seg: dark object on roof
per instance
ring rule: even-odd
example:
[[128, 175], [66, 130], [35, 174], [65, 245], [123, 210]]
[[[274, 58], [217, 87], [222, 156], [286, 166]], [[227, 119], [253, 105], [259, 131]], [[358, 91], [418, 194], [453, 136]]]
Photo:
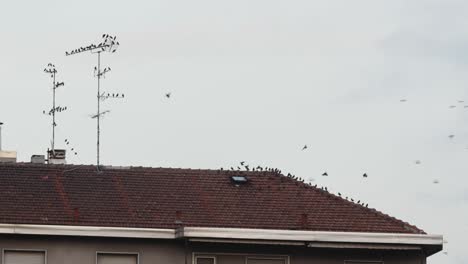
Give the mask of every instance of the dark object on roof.
[[[416, 227], [372, 209], [345, 200], [339, 197], [301, 182], [273, 172], [243, 172], [234, 174], [248, 177], [248, 183], [240, 189], [230, 181], [233, 171], [176, 169], [131, 167], [103, 167], [98, 174], [95, 166], [57, 165], [22, 163], [0, 165], [0, 223], [13, 224], [69, 225], [148, 228], [176, 228], [175, 220], [176, 212], [180, 212], [180, 220], [186, 227], [211, 227], [301, 230], [425, 234]], [[307, 217], [307, 225], [300, 221], [305, 213]]]
[[239, 184], [243, 184], [248, 182], [248, 179], [244, 176], [232, 176], [231, 179], [234, 183]]

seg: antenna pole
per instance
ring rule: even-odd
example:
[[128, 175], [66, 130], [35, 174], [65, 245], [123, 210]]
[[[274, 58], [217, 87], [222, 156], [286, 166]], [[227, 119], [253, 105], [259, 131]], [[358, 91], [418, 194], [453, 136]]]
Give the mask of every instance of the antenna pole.
[[97, 129], [96, 142], [97, 156], [96, 154], [97, 162], [97, 171], [101, 170], [100, 169], [100, 122], [101, 116], [109, 112], [109, 110], [101, 111], [100, 106], [101, 101], [111, 98], [124, 98], [124, 94], [117, 93], [109, 94], [101, 93], [100, 83], [101, 77], [102, 77], [111, 70], [110, 67], [105, 67], [101, 72], [101, 59], [100, 57], [102, 52], [107, 52], [114, 53], [117, 49], [119, 45], [119, 41], [116, 41], [116, 36], [112, 36], [107, 34], [103, 34], [101, 42], [97, 44], [93, 44], [83, 47], [69, 51], [65, 52], [65, 56], [69, 56], [85, 52], [97, 53], [98, 59], [98, 65], [94, 69], [94, 74], [97, 79], [97, 113], [90, 118], [97, 118]]
[[99, 172], [100, 158], [100, 103], [101, 99], [100, 88], [100, 81], [101, 73], [100, 75], [101, 70], [100, 65], [100, 57], [101, 51], [99, 51], [97, 52], [98, 56], [98, 64], [97, 93], [97, 169]]
[[1, 129], [2, 131], [2, 126], [3, 124], [4, 123], [0, 122], [0, 152], [2, 149], [2, 132]]
[[52, 140], [51, 145], [52, 153], [56, 152], [55, 151], [54, 145], [55, 147], [55, 125], [56, 127], [55, 116], [56, 102], [55, 98], [56, 84], [55, 79], [56, 75], [56, 71], [54, 71], [52, 75], [53, 75], [53, 87], [52, 85], [53, 91], [53, 108], [51, 109], [55, 109], [52, 112], [53, 119], [52, 128]]

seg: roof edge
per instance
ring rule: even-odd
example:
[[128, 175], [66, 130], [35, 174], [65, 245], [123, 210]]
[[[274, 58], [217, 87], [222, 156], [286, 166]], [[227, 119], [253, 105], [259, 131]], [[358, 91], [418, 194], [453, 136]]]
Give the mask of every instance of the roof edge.
[[172, 239], [176, 238], [174, 229], [135, 228], [115, 227], [78, 226], [56, 225], [40, 225], [18, 224], [0, 224], [0, 234], [9, 234], [32, 235], [47, 235], [70, 236], [81, 236], [104, 237], [136, 238]]
[[176, 233], [176, 237], [191, 238], [208, 238], [229, 239], [266, 240], [320, 242], [358, 243], [381, 244], [394, 244], [440, 246], [443, 244], [443, 235], [416, 234], [396, 233], [370, 233], [348, 232], [312, 231], [288, 230], [256, 229], [232, 228], [218, 228], [196, 227], [185, 227]]
[[0, 234], [42, 235], [83, 236], [106, 237], [147, 238], [165, 239], [188, 238], [233, 239], [258, 240], [283, 241], [324, 242], [359, 243], [388, 244], [425, 245], [443, 245], [443, 235], [438, 235], [395, 233], [371, 233], [349, 232], [312, 231], [290, 230], [260, 229], [236, 228], [185, 227], [177, 229], [136, 228], [118, 227], [81, 226], [63, 225], [41, 225], [19, 224], [0, 224]]

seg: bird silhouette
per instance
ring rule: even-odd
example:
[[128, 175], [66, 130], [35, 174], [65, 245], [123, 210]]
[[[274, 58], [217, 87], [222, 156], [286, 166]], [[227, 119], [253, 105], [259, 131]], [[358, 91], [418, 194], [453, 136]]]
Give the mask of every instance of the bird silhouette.
[[407, 100], [405, 99], [401, 99], [400, 102], [407, 102]]
[[365, 178], [369, 177], [368, 176], [367, 173], [364, 173], [363, 176]]
[[328, 174], [329, 173], [325, 172], [321, 175], [324, 176], [328, 176]]
[[168, 98], [172, 97], [171, 96], [171, 93], [167, 93], [164, 95]]
[[451, 140], [452, 139], [456, 136], [452, 134], [448, 136]]
[[438, 180], [434, 180], [433, 182], [434, 184], [438, 184], [440, 182]]
[[339, 192], [338, 193], [338, 194], [341, 198], [341, 193]]
[[309, 147], [306, 145], [304, 145], [302, 149], [303, 152], [305, 150]]
[[421, 164], [421, 161], [420, 160], [416, 160], [415, 163], [415, 164], [419, 164], [417, 165]]

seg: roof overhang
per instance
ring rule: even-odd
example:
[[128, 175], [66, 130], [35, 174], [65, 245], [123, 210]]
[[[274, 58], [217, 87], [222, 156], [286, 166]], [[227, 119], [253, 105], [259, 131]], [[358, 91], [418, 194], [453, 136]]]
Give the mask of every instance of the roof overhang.
[[5, 224], [0, 224], [0, 234], [43, 235], [72, 236], [111, 237], [132, 238], [171, 239], [188, 239], [195, 242], [230, 243], [288, 245], [294, 245], [321, 248], [361, 248], [415, 250], [425, 250], [428, 256], [441, 250], [443, 243], [443, 235], [380, 233], [336, 232], [314, 231], [284, 230], [260, 229], [228, 228], [190, 227], [183, 227], [176, 229], [133, 228], [115, 227], [107, 227], [51, 225]]

